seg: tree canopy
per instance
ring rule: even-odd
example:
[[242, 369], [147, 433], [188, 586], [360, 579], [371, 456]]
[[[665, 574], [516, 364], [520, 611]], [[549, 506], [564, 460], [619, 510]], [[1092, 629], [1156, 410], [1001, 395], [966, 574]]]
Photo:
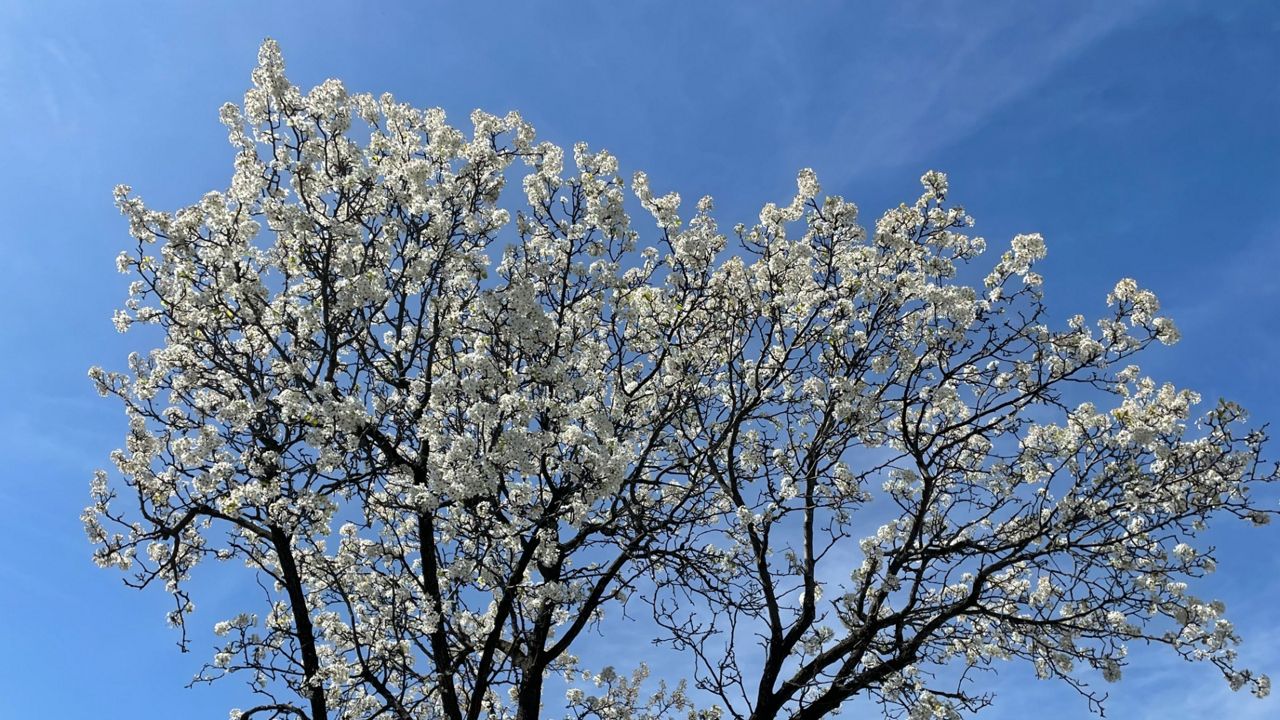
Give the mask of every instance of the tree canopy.
[[[90, 371], [100, 393], [122, 400], [129, 420], [124, 448], [112, 454], [118, 477], [98, 474], [84, 519], [99, 564], [122, 569], [130, 586], [164, 585], [186, 647], [192, 572], [209, 560], [245, 564], [261, 589], [215, 628], [219, 647], [196, 681], [243, 675], [255, 697], [232, 718], [652, 718], [826, 718], [855, 696], [873, 699], [890, 717], [957, 717], [991, 702], [976, 672], [1019, 660], [1101, 702], [1094, 682], [1120, 679], [1128, 643], [1148, 643], [1217, 667], [1232, 687], [1267, 694], [1269, 679], [1237, 665], [1237, 635], [1220, 604], [1192, 593], [1216, 558], [1201, 536], [1211, 520], [1229, 516], [1264, 525], [1273, 513], [1253, 493], [1280, 476], [1261, 456], [1265, 439], [1229, 401], [1198, 414], [1199, 395], [1147, 378], [1131, 360], [1152, 344], [1179, 340], [1154, 295], [1127, 278], [1116, 285], [1103, 318], [1074, 317], [1055, 328], [1035, 267], [1047, 250], [1039, 235], [1018, 235], [993, 264], [980, 265], [986, 244], [937, 171], [922, 177], [923, 193], [864, 229], [852, 202], [822, 194], [814, 172], [801, 171], [794, 199], [764, 206], [757, 220], [722, 232], [709, 197], [684, 211], [679, 194], [656, 195], [642, 172], [625, 181], [609, 152], [540, 142], [521, 116], [473, 113], [468, 133], [447, 124], [444, 112], [348, 92], [332, 79], [305, 93], [288, 81], [277, 45], [265, 43], [244, 102], [221, 109], [236, 159], [230, 186], [172, 214], [150, 209], [125, 185], [115, 195], [136, 242], [117, 262], [134, 279], [116, 327], [156, 326], [159, 347], [129, 356], [127, 372]], [[663, 647], [688, 680], [673, 686], [647, 680], [645, 667], [588, 667], [576, 655], [595, 631], [608, 638], [623, 622]], [[630, 204], [647, 210], [655, 226], [633, 227]]]

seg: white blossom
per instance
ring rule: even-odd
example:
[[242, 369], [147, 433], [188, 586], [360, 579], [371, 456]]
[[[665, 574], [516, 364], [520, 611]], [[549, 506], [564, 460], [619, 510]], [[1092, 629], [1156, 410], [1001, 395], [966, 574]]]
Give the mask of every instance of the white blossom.
[[[160, 345], [129, 356], [126, 372], [89, 370], [97, 392], [123, 402], [128, 430], [112, 459], [118, 479], [95, 473], [83, 522], [99, 565], [125, 570], [130, 584], [162, 586], [175, 600], [167, 619], [186, 630], [191, 574], [206, 559], [239, 561], [261, 589], [229, 601], [232, 616], [212, 626], [219, 643], [200, 681], [237, 673], [284, 714], [321, 718], [536, 717], [553, 673], [571, 718], [705, 719], [751, 714], [733, 683], [760, 684], [758, 712], [773, 718], [866, 695], [910, 718], [957, 718], [983, 702], [940, 668], [1026, 661], [1041, 678], [1119, 680], [1130, 640], [1216, 665], [1232, 685], [1266, 695], [1270, 680], [1237, 665], [1238, 636], [1219, 602], [1197, 598], [1198, 580], [1216, 566], [1203, 531], [1224, 515], [1264, 525], [1274, 512], [1252, 494], [1278, 477], [1261, 459], [1264, 438], [1230, 402], [1199, 413], [1199, 395], [1144, 376], [1131, 357], [1154, 343], [1179, 340], [1154, 294], [1126, 278], [1108, 295], [1109, 313], [1092, 324], [1079, 314], [1058, 325], [1042, 304], [1043, 237], [1018, 234], [997, 260], [973, 274], [986, 246], [941, 172], [925, 173], [920, 195], [862, 228], [856, 205], [822, 192], [813, 170], [798, 172], [794, 196], [764, 205], [753, 224], [722, 225], [708, 196], [682, 217], [679, 193], [655, 194], [645, 172], [632, 173], [629, 199], [619, 160], [606, 151], [541, 142], [521, 115], [473, 112], [466, 130], [450, 125], [444, 112], [351, 92], [333, 79], [304, 92], [287, 80], [278, 47], [267, 41], [243, 102], [220, 109], [235, 156], [230, 185], [170, 214], [151, 209], [126, 185], [114, 194], [135, 243], [116, 263], [133, 281], [113, 324], [124, 333], [151, 324]], [[635, 615], [653, 619], [650, 637], [673, 650], [702, 695], [650, 679], [646, 666], [587, 668], [572, 654], [584, 635]], [[633, 228], [628, 202], [652, 216], [657, 227]]]

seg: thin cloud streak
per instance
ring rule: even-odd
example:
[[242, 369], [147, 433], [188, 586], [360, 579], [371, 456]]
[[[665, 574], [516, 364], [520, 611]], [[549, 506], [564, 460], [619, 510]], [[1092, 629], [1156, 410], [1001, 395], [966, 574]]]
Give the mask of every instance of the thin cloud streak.
[[[971, 4], [949, 4], [926, 12], [915, 4], [900, 6], [869, 44], [860, 46], [836, 73], [855, 75], [848, 83], [859, 101], [837, 118], [827, 133], [793, 149], [794, 154], [829, 157], [845, 175], [835, 178], [840, 184], [903, 164], [919, 164], [967, 135], [1006, 106], [1035, 91], [1060, 70], [1085, 54], [1094, 43], [1142, 19], [1157, 3], [1147, 0], [1133, 3], [1095, 6], [1094, 12], [1076, 12], [1049, 27], [1041, 18], [1050, 12], [1041, 6], [1026, 6], [1012, 16], [988, 13]], [[936, 49], [954, 44], [941, 54], [920, 52], [921, 47]]]

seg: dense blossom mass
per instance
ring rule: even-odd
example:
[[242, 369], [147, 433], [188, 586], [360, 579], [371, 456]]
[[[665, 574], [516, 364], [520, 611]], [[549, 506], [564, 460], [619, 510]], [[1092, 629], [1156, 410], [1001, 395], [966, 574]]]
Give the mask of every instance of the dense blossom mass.
[[[1179, 339], [1153, 294], [1127, 279], [1117, 283], [1101, 320], [1075, 316], [1056, 329], [1045, 309], [1036, 264], [1047, 252], [1039, 235], [1018, 235], [993, 264], [974, 271], [985, 247], [938, 172], [923, 176], [923, 195], [862, 228], [854, 204], [822, 193], [813, 171], [801, 171], [792, 201], [762, 208], [757, 222], [722, 232], [708, 197], [686, 211], [678, 194], [657, 195], [642, 172], [625, 181], [609, 152], [541, 143], [521, 116], [472, 113], [469, 133], [447, 124], [444, 112], [348, 92], [334, 79], [304, 93], [286, 79], [278, 47], [266, 42], [244, 103], [221, 111], [236, 155], [231, 186], [173, 214], [150, 209], [126, 186], [115, 195], [137, 244], [117, 264], [134, 279], [116, 327], [156, 326], [159, 348], [129, 356], [127, 372], [90, 371], [99, 391], [123, 401], [129, 426], [114, 482], [100, 472], [84, 519], [99, 565], [119, 567], [133, 586], [163, 585], [176, 601], [170, 617], [187, 643], [193, 571], [210, 559], [245, 565], [258, 580], [214, 628], [216, 650], [196, 680], [243, 675], [251, 692], [232, 718], [636, 718], [821, 718], [862, 697], [893, 717], [953, 718], [990, 702], [973, 671], [1019, 660], [1097, 700], [1096, 681], [1120, 678], [1128, 643], [1151, 643], [1217, 667], [1232, 687], [1267, 694], [1268, 678], [1237, 666], [1237, 635], [1221, 604], [1193, 594], [1195, 581], [1215, 568], [1201, 531], [1225, 515], [1265, 525], [1271, 514], [1250, 492], [1278, 477], [1261, 459], [1263, 433], [1242, 428], [1243, 410], [1225, 401], [1197, 415], [1198, 395], [1145, 377], [1130, 359], [1153, 343]], [[670, 655], [669, 686], [634, 666], [591, 667], [577, 656], [622, 628]], [[632, 227], [629, 205], [652, 214], [657, 230]]]

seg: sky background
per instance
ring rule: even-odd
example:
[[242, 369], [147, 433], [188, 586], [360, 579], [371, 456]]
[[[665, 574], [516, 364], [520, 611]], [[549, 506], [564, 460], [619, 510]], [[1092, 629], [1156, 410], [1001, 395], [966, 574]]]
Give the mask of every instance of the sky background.
[[[92, 472], [122, 440], [126, 425], [119, 403], [98, 398], [84, 373], [91, 364], [117, 369], [143, 338], [117, 335], [109, 321], [128, 284], [112, 260], [131, 241], [110, 200], [113, 185], [128, 182], [155, 208], [174, 209], [229, 181], [232, 157], [216, 109], [241, 98], [263, 37], [280, 41], [292, 79], [304, 88], [337, 76], [353, 91], [389, 92], [420, 106], [442, 106], [462, 124], [471, 109], [520, 110], [546, 140], [606, 147], [620, 158], [624, 175], [644, 168], [657, 192], [715, 196], [721, 227], [752, 220], [763, 202], [790, 200], [797, 168], [813, 166], [827, 191], [856, 201], [869, 224], [883, 209], [917, 197], [921, 172], [940, 168], [997, 253], [1016, 232], [1043, 232], [1050, 249], [1043, 267], [1048, 304], [1056, 316], [1098, 315], [1115, 280], [1128, 275], [1156, 291], [1184, 334], [1181, 345], [1147, 354], [1143, 367], [1157, 377], [1245, 403], [1258, 422], [1280, 422], [1280, 311], [1280, 2], [900, 2], [850, 8], [839, 2], [507, 3], [78, 2], [0, 0], [0, 308], [0, 669], [0, 718], [218, 718], [247, 699], [239, 682], [184, 690], [212, 646], [198, 625], [193, 654], [181, 655], [163, 620], [169, 597], [124, 589], [117, 574], [96, 569], [78, 519]], [[1231, 525], [1217, 532], [1223, 562], [1200, 594], [1222, 598], [1246, 640], [1241, 654], [1280, 680], [1280, 527], [1256, 531]], [[1213, 669], [1138, 650], [1124, 682], [1110, 687], [1109, 716], [1119, 718], [1280, 718], [1280, 701], [1230, 693]], [[998, 701], [982, 718], [1086, 717], [1085, 704], [1068, 691], [1010, 667], [991, 682]], [[598, 643], [590, 652], [638, 659], [644, 645]]]

